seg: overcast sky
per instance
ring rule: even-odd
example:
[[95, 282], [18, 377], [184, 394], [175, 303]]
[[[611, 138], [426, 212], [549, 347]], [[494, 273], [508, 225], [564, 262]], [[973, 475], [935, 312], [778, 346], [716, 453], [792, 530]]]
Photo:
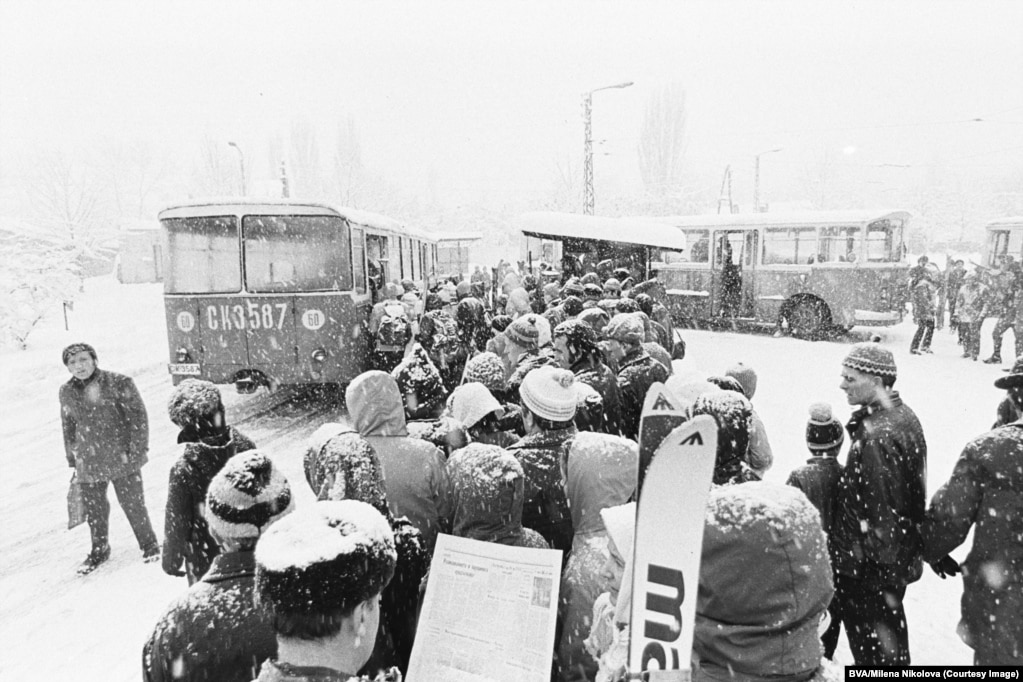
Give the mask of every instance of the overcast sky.
[[[286, 135], [292, 121], [302, 120], [317, 128], [326, 146], [338, 122], [353, 117], [360, 132], [365, 163], [416, 194], [432, 187], [441, 201], [493, 200], [536, 192], [549, 185], [555, 163], [582, 166], [581, 92], [628, 80], [631, 88], [595, 93], [593, 123], [598, 181], [639, 185], [635, 146], [649, 94], [675, 81], [688, 91], [690, 167], [718, 176], [726, 164], [734, 165], [740, 185], [749, 182], [754, 154], [779, 146], [783, 150], [762, 159], [764, 191], [783, 186], [822, 153], [836, 154], [839, 161], [875, 169], [877, 182], [894, 182], [936, 158], [981, 177], [1002, 177], [1023, 163], [1023, 2], [603, 2], [432, 2], [404, 3], [308, 2], [37, 2], [1, 0], [0, 13], [0, 159], [42, 146], [78, 146], [109, 136], [146, 140], [171, 152], [194, 149], [202, 135], [233, 141], [256, 156], [270, 134]], [[252, 162], [253, 183], [269, 170]]]

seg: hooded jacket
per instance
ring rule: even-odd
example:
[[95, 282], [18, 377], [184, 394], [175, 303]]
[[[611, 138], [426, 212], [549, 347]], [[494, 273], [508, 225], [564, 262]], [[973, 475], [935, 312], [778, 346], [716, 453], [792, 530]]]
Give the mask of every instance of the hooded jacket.
[[254, 553], [249, 550], [218, 555], [206, 575], [173, 603], [156, 625], [150, 638], [143, 647], [143, 679], [147, 682], [206, 682], [212, 680], [223, 682], [248, 682], [256, 675], [262, 663], [276, 654], [277, 643], [268, 615], [253, 604], [255, 569]]
[[559, 614], [562, 624], [561, 638], [557, 650], [561, 680], [593, 680], [598, 664], [585, 649], [584, 641], [590, 633], [594, 601], [606, 588], [599, 576], [608, 557], [607, 534], [600, 513], [602, 509], [623, 504], [632, 496], [637, 484], [638, 448], [635, 443], [620, 437], [581, 431], [572, 439], [566, 462], [566, 489], [574, 531], [571, 553], [561, 579]]
[[149, 434], [148, 418], [145, 406], [133, 380], [126, 376], [97, 368], [89, 378], [83, 381], [73, 377], [60, 387], [59, 393], [65, 450], [68, 463], [75, 467], [79, 481], [85, 483], [112, 481], [139, 471], [147, 461]]
[[220, 549], [210, 534], [202, 511], [208, 487], [213, 478], [233, 455], [256, 448], [255, 444], [231, 426], [226, 432], [183, 444], [183, 451], [170, 470], [165, 516], [162, 561], [163, 570], [170, 575], [176, 575], [183, 562], [190, 585], [204, 575]]
[[936, 561], [964, 542], [973, 527], [973, 545], [963, 565], [963, 592], [959, 634], [975, 650], [977, 665], [1023, 665], [1023, 422], [1018, 421], [982, 435], [967, 444], [955, 465], [952, 475], [931, 500], [923, 530], [926, 561]]
[[521, 465], [506, 451], [496, 446], [473, 443], [453, 453], [446, 466], [451, 483], [453, 514], [453, 534], [460, 537], [513, 546], [548, 549], [548, 544], [534, 531], [522, 527], [522, 513], [524, 494], [524, 478]]
[[447, 527], [450, 517], [449, 490], [443, 453], [427, 441], [409, 437], [406, 425], [404, 409], [395, 380], [384, 372], [370, 371], [355, 378], [346, 390], [346, 399], [352, 425], [372, 446], [383, 468], [388, 507], [395, 516], [407, 516], [409, 520], [422, 534], [427, 547], [432, 551], [438, 532]]
[[693, 656], [699, 660], [699, 669], [694, 671], [693, 680], [803, 680], [811, 678], [821, 663], [822, 649], [817, 626], [834, 593], [825, 537], [816, 510], [802, 493], [789, 486], [763, 482], [752, 482], [712, 488], [708, 504], [701, 559]]

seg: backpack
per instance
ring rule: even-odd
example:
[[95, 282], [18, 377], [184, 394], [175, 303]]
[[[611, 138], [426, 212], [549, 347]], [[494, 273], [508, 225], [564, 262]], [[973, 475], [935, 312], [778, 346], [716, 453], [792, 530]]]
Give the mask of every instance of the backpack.
[[430, 317], [433, 324], [431, 339], [430, 357], [446, 367], [449, 362], [456, 358], [461, 351], [461, 344], [459, 340], [457, 323], [451, 315], [443, 313], [431, 313]]
[[404, 350], [411, 334], [411, 326], [403, 305], [398, 303], [386, 305], [375, 338], [375, 350], [389, 352]]

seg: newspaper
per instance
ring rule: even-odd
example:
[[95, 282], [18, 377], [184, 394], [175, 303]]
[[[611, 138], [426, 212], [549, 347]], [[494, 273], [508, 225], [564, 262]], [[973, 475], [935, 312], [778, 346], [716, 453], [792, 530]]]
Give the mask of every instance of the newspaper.
[[428, 583], [406, 682], [476, 682], [481, 681], [546, 682], [550, 679], [560, 582], [561, 551], [512, 547], [440, 534], [432, 560]]

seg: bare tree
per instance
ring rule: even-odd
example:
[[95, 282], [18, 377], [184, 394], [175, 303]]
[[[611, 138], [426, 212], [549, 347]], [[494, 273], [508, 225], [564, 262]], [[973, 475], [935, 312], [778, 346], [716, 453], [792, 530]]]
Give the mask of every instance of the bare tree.
[[672, 83], [653, 93], [648, 101], [641, 129], [638, 150], [640, 173], [647, 192], [656, 195], [671, 194], [678, 191], [682, 180], [683, 162], [686, 150], [686, 126], [687, 116], [686, 93], [679, 83]]
[[239, 194], [241, 185], [240, 168], [237, 159], [229, 158], [226, 141], [219, 141], [207, 135], [200, 140], [198, 160], [193, 170], [189, 193], [194, 196], [213, 196]]
[[365, 180], [360, 136], [354, 119], [350, 115], [344, 123], [339, 122], [337, 127], [333, 163], [333, 181], [340, 200], [345, 205], [356, 206], [360, 200], [360, 196]]
[[303, 196], [322, 196], [324, 185], [319, 156], [319, 148], [315, 131], [306, 121], [296, 121], [291, 125], [289, 152], [289, 173], [294, 179], [295, 194], [299, 194]]

